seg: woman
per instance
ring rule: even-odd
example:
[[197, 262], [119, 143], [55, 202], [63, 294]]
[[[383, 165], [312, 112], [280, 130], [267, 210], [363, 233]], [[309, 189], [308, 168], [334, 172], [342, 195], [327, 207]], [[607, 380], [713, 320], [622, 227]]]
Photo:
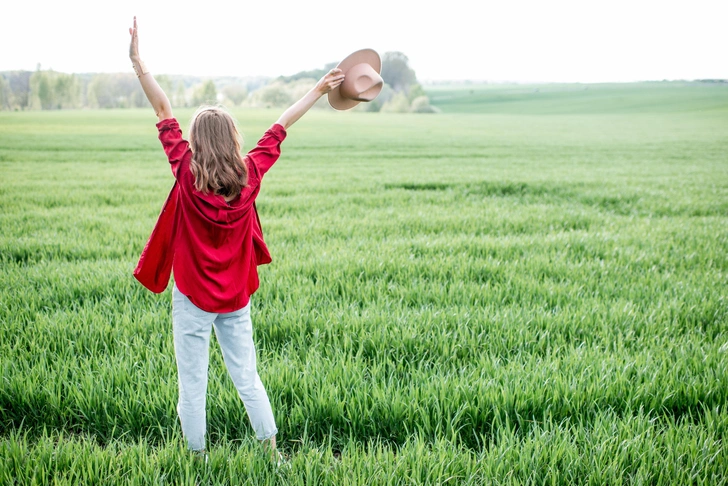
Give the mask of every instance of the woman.
[[135, 271], [135, 277], [150, 290], [161, 293], [166, 287], [172, 270], [175, 276], [173, 292], [173, 330], [179, 389], [178, 413], [186, 441], [191, 450], [204, 453], [206, 428], [205, 407], [210, 330], [214, 327], [228, 371], [246, 408], [249, 419], [258, 438], [279, 458], [276, 448], [277, 429], [266, 391], [257, 373], [250, 315], [250, 296], [258, 287], [257, 265], [271, 262], [264, 242], [254, 203], [259, 192], [261, 179], [277, 159], [287, 130], [311, 108], [318, 99], [341, 84], [345, 77], [339, 69], [330, 70], [307, 94], [285, 111], [247, 155], [241, 154], [240, 137], [232, 117], [221, 107], [202, 106], [192, 117], [188, 142], [183, 138], [167, 97], [141, 60], [138, 48], [137, 22], [134, 17], [129, 55], [142, 87], [158, 118], [159, 137], [169, 161], [176, 181]]

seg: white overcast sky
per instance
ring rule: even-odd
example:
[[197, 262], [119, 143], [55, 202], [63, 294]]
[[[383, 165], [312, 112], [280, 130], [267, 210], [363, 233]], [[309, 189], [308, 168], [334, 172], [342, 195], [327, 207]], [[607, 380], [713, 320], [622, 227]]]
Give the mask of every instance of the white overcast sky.
[[141, 54], [152, 73], [200, 75], [274, 76], [323, 67], [324, 63], [338, 61], [356, 49], [371, 47], [381, 53], [396, 50], [406, 54], [420, 81], [453, 80], [600, 82], [675, 79], [728, 78], [728, 0], [593, 0], [410, 1], [388, 0], [325, 1], [287, 0], [250, 1], [218, 0], [129, 0], [123, 3], [100, 0], [12, 0], [3, 5], [0, 29], [0, 70], [35, 69], [36, 65], [64, 72], [132, 72], [128, 58], [128, 29], [135, 14], [139, 21]]

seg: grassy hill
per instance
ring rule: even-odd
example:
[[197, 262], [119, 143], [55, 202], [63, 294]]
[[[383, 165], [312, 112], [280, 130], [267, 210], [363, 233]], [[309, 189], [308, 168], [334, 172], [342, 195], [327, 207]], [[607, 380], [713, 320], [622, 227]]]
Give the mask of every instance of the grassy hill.
[[427, 86], [426, 91], [431, 100], [431, 104], [446, 113], [481, 113], [550, 115], [554, 114], [607, 114], [709, 112], [728, 113], [728, 82], [643, 82], [638, 83], [584, 84], [460, 84]]

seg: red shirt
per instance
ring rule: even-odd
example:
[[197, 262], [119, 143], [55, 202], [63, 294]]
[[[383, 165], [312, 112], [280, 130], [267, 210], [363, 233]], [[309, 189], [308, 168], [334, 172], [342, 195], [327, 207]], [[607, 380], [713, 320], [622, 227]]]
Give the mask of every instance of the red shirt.
[[198, 307], [209, 312], [232, 312], [245, 306], [259, 285], [257, 265], [270, 263], [271, 259], [264, 241], [255, 203], [263, 176], [280, 156], [280, 145], [287, 135], [282, 125], [275, 124], [268, 129], [255, 147], [245, 157], [248, 170], [248, 180], [240, 195], [228, 203], [224, 198], [211, 192], [201, 193], [194, 188], [195, 179], [190, 169], [192, 154], [188, 141], [184, 140], [177, 119], [166, 119], [158, 123], [159, 136], [176, 180], [147, 244], [142, 253], [134, 275], [145, 287], [157, 293], [165, 291], [172, 269], [178, 289]]

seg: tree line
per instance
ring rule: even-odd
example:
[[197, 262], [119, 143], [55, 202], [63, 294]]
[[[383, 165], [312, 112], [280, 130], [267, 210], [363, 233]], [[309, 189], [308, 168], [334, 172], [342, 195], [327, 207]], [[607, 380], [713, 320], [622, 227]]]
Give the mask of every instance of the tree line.
[[[0, 110], [46, 110], [92, 108], [128, 108], [148, 106], [148, 102], [134, 73], [116, 73], [70, 74], [37, 68], [37, 71], [12, 71], [0, 72]], [[226, 103], [234, 106], [240, 104], [250, 92], [266, 84], [269, 79], [261, 77], [220, 77], [213, 79], [207, 79], [191, 76], [154, 75], [156, 79], [168, 95], [174, 107], [196, 106], [205, 103]]]
[[[149, 106], [135, 73], [99, 73], [71, 74], [42, 69], [39, 65], [35, 71], [12, 71], [0, 72], [0, 110], [49, 110], [91, 108], [128, 108]], [[207, 79], [191, 76], [155, 75], [155, 78], [168, 95], [174, 107], [197, 106], [204, 103], [220, 103], [226, 106], [280, 107], [294, 102], [318, 79], [337, 63], [329, 63], [321, 69], [300, 72], [291, 76], [274, 79], [262, 77], [219, 77]], [[383, 55], [382, 76], [386, 84], [377, 99], [372, 102], [359, 105], [358, 109], [364, 111], [422, 112], [434, 112], [422, 87], [417, 81], [414, 70], [409, 66], [408, 58], [402, 52], [388, 52]]]

